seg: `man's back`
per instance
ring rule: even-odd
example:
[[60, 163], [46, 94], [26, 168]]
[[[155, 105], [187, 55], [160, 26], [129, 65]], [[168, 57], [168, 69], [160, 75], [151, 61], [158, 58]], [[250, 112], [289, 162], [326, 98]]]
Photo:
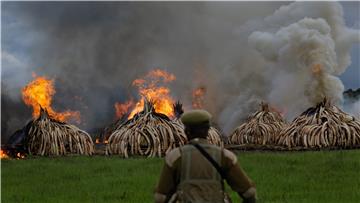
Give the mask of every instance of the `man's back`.
[[[218, 191], [223, 191], [223, 186], [222, 181], [220, 175], [217, 171], [207, 159], [201, 154], [199, 150], [192, 145], [186, 145], [180, 148], [181, 158], [179, 158], [178, 169], [180, 169], [180, 178], [177, 190], [178, 199], [182, 202], [207, 202], [222, 203], [224, 199], [224, 193]], [[200, 144], [207, 153], [211, 155], [214, 160], [218, 163], [220, 163], [222, 154], [220, 148], [213, 145], [202, 143], [204, 144]]]
[[[166, 162], [157, 188], [157, 194], [164, 194], [168, 200], [169, 195], [176, 193], [178, 202], [210, 202], [214, 203], [219, 202], [224, 202], [224, 195], [223, 182], [221, 176], [214, 166], [204, 156], [199, 150], [189, 143], [188, 145], [175, 149], [167, 154], [165, 161]], [[232, 188], [241, 195], [247, 192], [250, 193], [247, 195], [254, 195], [255, 191], [254, 185], [238, 165], [236, 156], [231, 152], [225, 149], [207, 143], [206, 139], [197, 138], [190, 141], [190, 143], [197, 143], [214, 159], [227, 174], [226, 180]]]

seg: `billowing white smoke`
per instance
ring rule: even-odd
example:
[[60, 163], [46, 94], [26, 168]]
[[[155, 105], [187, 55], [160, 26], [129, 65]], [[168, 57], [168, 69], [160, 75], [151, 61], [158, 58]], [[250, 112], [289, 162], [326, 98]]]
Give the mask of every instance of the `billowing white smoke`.
[[[229, 133], [241, 119], [243, 114], [249, 110], [249, 103], [257, 99], [265, 100], [285, 111], [287, 119], [292, 119], [311, 106], [317, 103], [326, 97], [338, 105], [342, 105], [344, 87], [338, 76], [342, 74], [351, 63], [350, 53], [352, 44], [360, 42], [360, 32], [346, 27], [344, 22], [342, 9], [341, 5], [335, 2], [297, 2], [281, 7], [272, 15], [260, 20], [248, 22], [242, 30], [251, 30], [248, 39], [249, 52], [254, 55], [248, 57], [252, 59], [253, 64], [244, 62], [243, 66], [250, 66], [254, 71], [241, 77], [245, 78], [254, 74], [260, 70], [260, 74], [266, 83], [252, 86], [251, 94], [239, 88], [240, 95], [234, 101], [228, 102], [220, 118], [220, 122], [223, 126], [225, 132]], [[252, 53], [251, 48], [257, 51]], [[262, 88], [265, 92], [258, 91]], [[243, 71], [238, 74], [247, 73]]]
[[356, 118], [360, 119], [360, 100], [350, 103], [349, 103], [345, 105], [344, 106], [344, 110], [349, 113], [356, 117]]
[[249, 37], [249, 42], [255, 49], [259, 51], [262, 55], [269, 63], [269, 68], [272, 68], [273, 87], [268, 96], [269, 101], [278, 105], [287, 107], [289, 112], [297, 112], [298, 109], [303, 109], [310, 105], [313, 105], [319, 102], [325, 97], [329, 98], [337, 103], [341, 102], [344, 88], [340, 79], [334, 76], [338, 67], [335, 49], [335, 44], [330, 32], [331, 29], [324, 19], [318, 19], [304, 18], [298, 22], [282, 28], [274, 34], [266, 32], [254, 32]]

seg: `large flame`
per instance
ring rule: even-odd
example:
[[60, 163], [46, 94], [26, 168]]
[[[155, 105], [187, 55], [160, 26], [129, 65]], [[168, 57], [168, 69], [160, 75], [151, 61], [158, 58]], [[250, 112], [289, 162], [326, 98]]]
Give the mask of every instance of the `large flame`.
[[199, 109], [203, 108], [205, 100], [206, 88], [204, 87], [200, 87], [193, 90], [192, 95], [192, 107], [195, 109]]
[[[122, 116], [129, 111], [130, 113], [128, 117], [129, 120], [137, 113], [143, 110], [145, 100], [151, 101], [154, 104], [155, 112], [164, 114], [170, 117], [174, 117], [174, 112], [173, 108], [174, 100], [170, 95], [170, 88], [160, 85], [174, 81], [177, 78], [172, 74], [167, 72], [159, 69], [154, 70], [150, 71], [147, 75], [142, 78], [137, 79], [133, 81], [132, 85], [137, 87], [141, 98], [136, 104], [131, 100], [123, 104], [117, 103], [115, 105], [116, 110], [117, 114], [116, 114], [118, 118]], [[131, 112], [130, 112], [130, 108], [132, 108]]]
[[52, 97], [55, 93], [54, 84], [54, 80], [39, 76], [34, 75], [35, 79], [32, 81], [22, 89], [22, 97], [25, 104], [33, 108], [33, 118], [39, 117], [41, 108], [46, 109], [50, 117], [56, 120], [61, 121], [66, 121], [70, 119], [75, 119], [79, 124], [80, 120], [80, 112], [76, 111], [67, 111], [59, 113], [54, 111], [51, 106], [52, 102]]

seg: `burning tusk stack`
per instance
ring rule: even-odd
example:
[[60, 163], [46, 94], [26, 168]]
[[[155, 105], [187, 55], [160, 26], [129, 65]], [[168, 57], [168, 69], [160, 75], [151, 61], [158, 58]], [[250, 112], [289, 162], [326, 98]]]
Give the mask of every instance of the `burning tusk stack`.
[[271, 145], [275, 143], [275, 139], [278, 135], [282, 128], [286, 125], [282, 117], [278, 112], [270, 110], [268, 104], [264, 103], [261, 103], [261, 109], [250, 116], [249, 115], [248, 121], [244, 123], [234, 130], [234, 131], [230, 136], [229, 140], [231, 144], [246, 144], [267, 145]]
[[113, 132], [120, 129], [124, 123], [128, 120], [127, 117], [129, 115], [123, 115], [122, 117], [117, 120], [113, 123], [108, 126], [105, 127], [102, 131], [98, 139], [99, 139], [99, 143], [101, 142], [107, 144], [110, 136]]
[[92, 140], [88, 133], [79, 129], [76, 126], [56, 121], [50, 118], [46, 110], [41, 108], [41, 112], [39, 118], [30, 122], [27, 126], [28, 130], [27, 134], [26, 141], [28, 148], [28, 152], [34, 155], [49, 156], [53, 156], [66, 155], [67, 153], [76, 154], [88, 155], [92, 155], [94, 151], [93, 144]]
[[326, 98], [315, 107], [308, 109], [294, 120], [291, 125], [281, 131], [279, 138], [277, 141], [278, 144], [290, 148], [296, 146], [300, 146], [306, 148], [339, 147], [342, 148], [348, 148], [355, 147], [360, 145], [360, 121], [345, 113], [335, 106], [330, 104], [330, 103]]
[[142, 112], [137, 113], [135, 116], [119, 126], [109, 137], [108, 144], [106, 150], [106, 154], [118, 154], [125, 157], [129, 157], [129, 155], [139, 155], [151, 157], [156, 156], [161, 156], [173, 149], [177, 147], [185, 144], [186, 140], [182, 127], [179, 123], [171, 121], [166, 115], [156, 113], [153, 104], [150, 102], [146, 101]]
[[[215, 128], [211, 126], [209, 130], [207, 139], [209, 142], [209, 143], [222, 147], [224, 146], [224, 143], [221, 137], [222, 137], [220, 132]], [[182, 131], [185, 137], [186, 137], [184, 130], [184, 126], [180, 119], [179, 119], [183, 112], [182, 104], [179, 102], [178, 102], [173, 106], [175, 113], [176, 117], [174, 120], [174, 122], [180, 123], [178, 124], [181, 125], [183, 130]]]

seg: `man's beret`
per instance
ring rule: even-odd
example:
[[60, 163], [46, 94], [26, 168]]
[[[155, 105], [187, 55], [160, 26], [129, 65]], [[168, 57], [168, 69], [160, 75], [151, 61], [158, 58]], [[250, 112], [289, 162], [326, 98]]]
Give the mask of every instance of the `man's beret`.
[[182, 123], [186, 126], [200, 126], [205, 124], [209, 125], [211, 117], [212, 117], [210, 113], [204, 110], [192, 110], [184, 113], [180, 118]]

